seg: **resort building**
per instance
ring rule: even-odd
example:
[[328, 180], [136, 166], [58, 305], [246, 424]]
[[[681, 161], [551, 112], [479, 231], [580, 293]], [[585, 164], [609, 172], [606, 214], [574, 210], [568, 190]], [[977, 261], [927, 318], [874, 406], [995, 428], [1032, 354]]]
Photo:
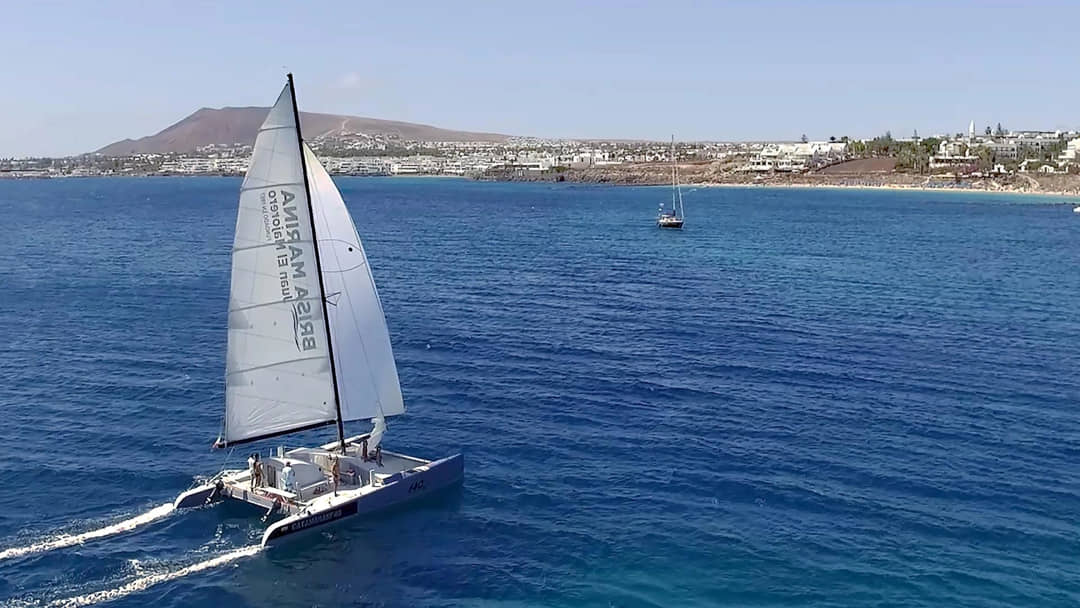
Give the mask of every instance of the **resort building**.
[[765, 145], [758, 154], [751, 158], [750, 164], [743, 170], [758, 172], [778, 171], [783, 172], [798, 172], [812, 169], [833, 162], [843, 160], [847, 144], [843, 142], [821, 142], [770, 144]]

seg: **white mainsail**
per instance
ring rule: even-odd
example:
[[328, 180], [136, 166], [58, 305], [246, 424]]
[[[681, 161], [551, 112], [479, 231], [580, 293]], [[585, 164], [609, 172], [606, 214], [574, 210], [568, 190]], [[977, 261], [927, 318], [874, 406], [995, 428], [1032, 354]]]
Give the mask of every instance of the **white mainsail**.
[[321, 267], [338, 380], [337, 385], [342, 417], [346, 421], [390, 416], [404, 413], [404, 406], [396, 366], [383, 310], [365, 253], [353, 221], [338, 190], [329, 175], [309, 148], [304, 144], [304, 149], [312, 207], [314, 211]]
[[291, 87], [286, 85], [257, 135], [249, 169], [241, 190], [233, 251], [226, 370], [226, 413], [223, 439], [225, 444], [262, 438], [332, 422], [336, 419], [334, 386], [319, 281], [308, 197], [305, 188]]

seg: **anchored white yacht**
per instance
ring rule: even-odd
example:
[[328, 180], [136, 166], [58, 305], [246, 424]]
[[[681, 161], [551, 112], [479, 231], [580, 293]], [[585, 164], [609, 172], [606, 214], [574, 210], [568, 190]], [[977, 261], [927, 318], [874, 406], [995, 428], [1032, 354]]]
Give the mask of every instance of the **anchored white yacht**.
[[[337, 440], [317, 447], [279, 448], [269, 457], [249, 460], [247, 469], [225, 470], [176, 498], [175, 508], [195, 507], [223, 498], [243, 501], [267, 509], [266, 517], [285, 516], [267, 527], [262, 545], [351, 516], [387, 508], [460, 482], [465, 472], [461, 453], [432, 461], [387, 451], [381, 448], [386, 419], [405, 411], [385, 317], [362, 244], [340, 194], [326, 170], [302, 140], [292, 74], [259, 131], [240, 195], [233, 251], [228, 323], [224, 428], [214, 447], [226, 448], [319, 427], [336, 425]], [[371, 432], [345, 438], [344, 422], [369, 419], [373, 425]]]
[[674, 136], [672, 136], [671, 150], [672, 160], [672, 201], [670, 210], [665, 210], [663, 202], [660, 206], [657, 218], [657, 226], [660, 228], [669, 228], [682, 229], [684, 222], [684, 213], [681, 189], [678, 182], [678, 171], [674, 141]]

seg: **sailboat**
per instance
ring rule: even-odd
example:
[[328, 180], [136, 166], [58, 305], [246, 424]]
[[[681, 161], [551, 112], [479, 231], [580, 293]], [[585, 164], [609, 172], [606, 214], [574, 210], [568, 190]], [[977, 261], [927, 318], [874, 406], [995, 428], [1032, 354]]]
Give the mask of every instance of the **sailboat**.
[[682, 229], [684, 222], [684, 213], [681, 188], [678, 182], [678, 171], [674, 141], [674, 137], [672, 136], [671, 148], [672, 166], [672, 201], [670, 210], [665, 210], [663, 202], [661, 203], [656, 221], [659, 228], [669, 228]]
[[[214, 447], [229, 448], [324, 426], [336, 426], [337, 440], [313, 447], [279, 448], [264, 458], [253, 452], [245, 469], [223, 471], [178, 496], [173, 505], [179, 509], [230, 499], [266, 508], [265, 521], [281, 516], [264, 530], [263, 545], [349, 517], [386, 509], [462, 481], [465, 466], [461, 453], [434, 461], [382, 450], [386, 419], [406, 411], [384, 313], [361, 241], [340, 194], [330, 176], [302, 138], [292, 73], [285, 85], [257, 134], [248, 171], [241, 188], [232, 256], [227, 343], [224, 424]], [[343, 423], [361, 420], [371, 421], [371, 431], [346, 438]]]

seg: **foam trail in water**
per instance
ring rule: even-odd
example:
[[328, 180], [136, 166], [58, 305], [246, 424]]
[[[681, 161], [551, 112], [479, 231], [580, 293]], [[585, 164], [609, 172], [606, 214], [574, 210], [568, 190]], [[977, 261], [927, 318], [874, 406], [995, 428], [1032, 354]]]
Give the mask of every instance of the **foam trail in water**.
[[172, 503], [168, 503], [136, 516], [95, 530], [74, 535], [63, 535], [31, 545], [10, 548], [0, 551], [0, 561], [25, 555], [58, 549], [84, 543], [89, 540], [106, 537], [133, 530], [138, 527], [162, 518], [172, 513], [174, 509]]
[[59, 608], [75, 608], [95, 604], [100, 602], [111, 601], [148, 588], [154, 585], [176, 579], [194, 573], [227, 564], [241, 558], [254, 555], [261, 550], [261, 545], [252, 545], [219, 555], [213, 558], [192, 564], [179, 569], [146, 576], [138, 578], [116, 588], [95, 592], [80, 596], [54, 601], [48, 606]]

